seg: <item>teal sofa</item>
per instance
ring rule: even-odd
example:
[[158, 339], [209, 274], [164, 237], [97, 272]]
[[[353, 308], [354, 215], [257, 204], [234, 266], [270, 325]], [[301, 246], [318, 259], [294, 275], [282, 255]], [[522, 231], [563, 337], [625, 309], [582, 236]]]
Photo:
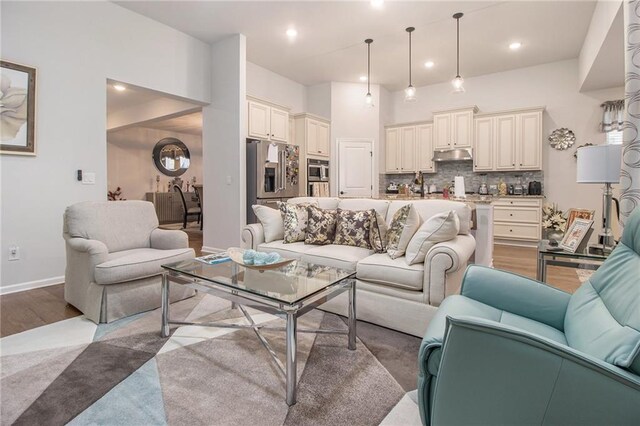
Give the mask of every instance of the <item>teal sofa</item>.
[[620, 243], [596, 273], [572, 295], [525, 277], [480, 266], [469, 266], [463, 279], [461, 294], [450, 296], [444, 300], [428, 328], [419, 352], [419, 371], [418, 387], [420, 415], [424, 425], [510, 424], [563, 425], [640, 425], [640, 207], [627, 223]]

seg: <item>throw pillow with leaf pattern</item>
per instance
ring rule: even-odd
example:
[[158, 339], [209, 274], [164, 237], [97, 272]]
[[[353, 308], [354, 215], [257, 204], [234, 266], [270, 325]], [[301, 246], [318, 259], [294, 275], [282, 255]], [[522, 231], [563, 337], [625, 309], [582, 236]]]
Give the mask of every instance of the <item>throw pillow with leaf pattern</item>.
[[394, 215], [390, 224], [387, 234], [387, 252], [392, 259], [400, 258], [404, 254], [411, 239], [420, 226], [420, 217], [416, 210], [412, 204], [407, 204], [399, 209]]
[[339, 209], [338, 207], [337, 212], [336, 234], [334, 244], [360, 247], [368, 249], [371, 249], [370, 238], [371, 218], [372, 212], [369, 210], [356, 211]]
[[294, 204], [282, 202], [278, 202], [278, 206], [283, 216], [284, 234], [284, 243], [292, 243], [306, 240], [305, 239], [308, 220], [307, 206], [313, 205], [308, 203], [298, 204]]
[[323, 245], [332, 244], [335, 238], [337, 218], [337, 210], [322, 209], [315, 206], [311, 205], [307, 207], [308, 217], [308, 221], [306, 231], [305, 244]]
[[382, 253], [386, 252], [386, 243], [387, 239], [386, 234], [388, 230], [388, 226], [383, 216], [378, 213], [374, 210], [371, 210], [370, 244], [373, 250], [377, 253]]

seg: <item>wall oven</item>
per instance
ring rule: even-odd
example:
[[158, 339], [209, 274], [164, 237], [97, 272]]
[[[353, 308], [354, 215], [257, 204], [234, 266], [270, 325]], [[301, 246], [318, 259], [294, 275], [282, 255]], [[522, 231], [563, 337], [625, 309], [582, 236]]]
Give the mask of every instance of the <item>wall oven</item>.
[[329, 182], [329, 161], [326, 160], [308, 159], [308, 181], [323, 182]]

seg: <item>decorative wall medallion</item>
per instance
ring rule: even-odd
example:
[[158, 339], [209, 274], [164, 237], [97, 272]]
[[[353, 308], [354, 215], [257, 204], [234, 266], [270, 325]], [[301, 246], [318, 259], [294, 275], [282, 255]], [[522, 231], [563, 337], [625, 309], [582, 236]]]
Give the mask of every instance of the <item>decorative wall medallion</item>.
[[576, 140], [575, 134], [567, 128], [561, 128], [553, 131], [548, 138], [550, 146], [558, 150], [566, 150], [574, 144]]
[[589, 146], [593, 146], [593, 144], [591, 143], [587, 143], [582, 145], [581, 145], [577, 147], [575, 152], [574, 153], [574, 157], [577, 161], [577, 152], [579, 148]]

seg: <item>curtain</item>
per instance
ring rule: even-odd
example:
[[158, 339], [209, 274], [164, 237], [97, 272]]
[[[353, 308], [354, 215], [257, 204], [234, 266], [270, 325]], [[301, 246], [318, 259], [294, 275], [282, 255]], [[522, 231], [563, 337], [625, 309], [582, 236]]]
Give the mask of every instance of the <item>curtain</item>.
[[602, 104], [603, 112], [603, 118], [601, 124], [601, 131], [604, 132], [623, 130], [624, 119], [625, 115], [625, 100], [616, 100], [614, 101], [608, 101]]
[[623, 225], [633, 210], [640, 205], [640, 136], [639, 132], [640, 126], [640, 0], [628, 0], [623, 4], [624, 10], [625, 34], [625, 121], [623, 127], [623, 142], [622, 165], [620, 187], [621, 192], [620, 203], [621, 222]]

